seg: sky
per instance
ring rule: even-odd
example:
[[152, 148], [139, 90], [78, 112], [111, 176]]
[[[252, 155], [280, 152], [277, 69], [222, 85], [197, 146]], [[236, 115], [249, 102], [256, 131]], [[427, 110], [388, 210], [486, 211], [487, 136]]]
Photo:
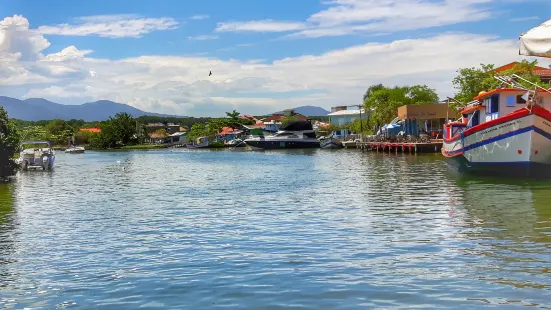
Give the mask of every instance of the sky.
[[[361, 104], [364, 91], [371, 85], [381, 83], [388, 86], [424, 84], [434, 89], [442, 99], [455, 93], [452, 82], [458, 69], [490, 63], [500, 65], [523, 59], [518, 54], [518, 36], [551, 18], [551, 1], [543, 0], [203, 0], [158, 0], [154, 1], [102, 0], [15, 1], [0, 0], [0, 94], [21, 99], [37, 97], [64, 104], [80, 104], [104, 99], [127, 104], [148, 112], [190, 116], [221, 116], [234, 109], [245, 114], [260, 115], [304, 105], [320, 106], [327, 109], [333, 106]], [[550, 62], [540, 61], [540, 65], [549, 66]]]

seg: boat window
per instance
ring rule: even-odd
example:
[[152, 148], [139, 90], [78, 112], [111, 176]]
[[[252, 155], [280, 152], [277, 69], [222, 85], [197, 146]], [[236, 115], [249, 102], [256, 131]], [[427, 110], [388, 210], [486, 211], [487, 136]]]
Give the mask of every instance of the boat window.
[[486, 107], [486, 114], [491, 114], [498, 113], [499, 111], [499, 95], [495, 95], [485, 99], [484, 102], [484, 103]]
[[316, 138], [316, 134], [313, 132], [307, 132], [309, 133], [304, 133], [305, 136], [309, 138]]
[[278, 137], [285, 136], [290, 136], [294, 134], [290, 132], [282, 132], [275, 135], [276, 136], [280, 136]]
[[518, 100], [517, 97], [513, 96], [508, 96], [507, 98], [507, 102], [506, 106], [509, 107], [514, 107], [517, 100]]
[[525, 104], [526, 102], [527, 101], [523, 98], [521, 97], [524, 95], [517, 95], [516, 99], [516, 103], [519, 104]]
[[471, 122], [471, 126], [476, 126], [480, 124], [480, 111], [478, 110], [476, 111], [475, 111], [473, 116], [472, 117]]

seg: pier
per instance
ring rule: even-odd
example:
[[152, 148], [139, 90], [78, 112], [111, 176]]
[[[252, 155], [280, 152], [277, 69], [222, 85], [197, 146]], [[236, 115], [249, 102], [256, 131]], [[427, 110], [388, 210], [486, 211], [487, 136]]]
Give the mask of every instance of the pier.
[[433, 141], [425, 142], [381, 142], [374, 141], [372, 142], [356, 142], [356, 148], [365, 151], [374, 151], [378, 152], [399, 153], [411, 154], [424, 153], [436, 153], [440, 152], [443, 144], [443, 140], [431, 140]]

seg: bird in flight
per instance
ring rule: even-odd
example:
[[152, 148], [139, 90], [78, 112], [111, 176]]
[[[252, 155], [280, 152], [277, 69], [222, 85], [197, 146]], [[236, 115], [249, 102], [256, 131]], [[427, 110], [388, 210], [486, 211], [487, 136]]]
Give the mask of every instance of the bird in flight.
[[209, 71], [209, 76], [213, 75], [212, 74], [212, 71]]

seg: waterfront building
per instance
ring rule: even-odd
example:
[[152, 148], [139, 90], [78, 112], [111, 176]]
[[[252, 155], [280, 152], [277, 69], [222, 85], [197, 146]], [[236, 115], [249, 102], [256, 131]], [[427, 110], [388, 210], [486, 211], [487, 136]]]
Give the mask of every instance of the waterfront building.
[[435, 137], [437, 136], [442, 137], [443, 126], [447, 121], [447, 119], [455, 120], [458, 116], [457, 112], [447, 104], [442, 104], [437, 104], [405, 105], [398, 108], [398, 117], [402, 122], [402, 129], [406, 135], [410, 135], [417, 136], [421, 133], [426, 133]]
[[328, 114], [330, 124], [341, 126], [352, 123], [361, 118], [363, 120], [367, 120], [370, 116], [362, 109], [350, 109], [346, 106], [337, 106], [331, 108], [331, 112], [332, 113]]

